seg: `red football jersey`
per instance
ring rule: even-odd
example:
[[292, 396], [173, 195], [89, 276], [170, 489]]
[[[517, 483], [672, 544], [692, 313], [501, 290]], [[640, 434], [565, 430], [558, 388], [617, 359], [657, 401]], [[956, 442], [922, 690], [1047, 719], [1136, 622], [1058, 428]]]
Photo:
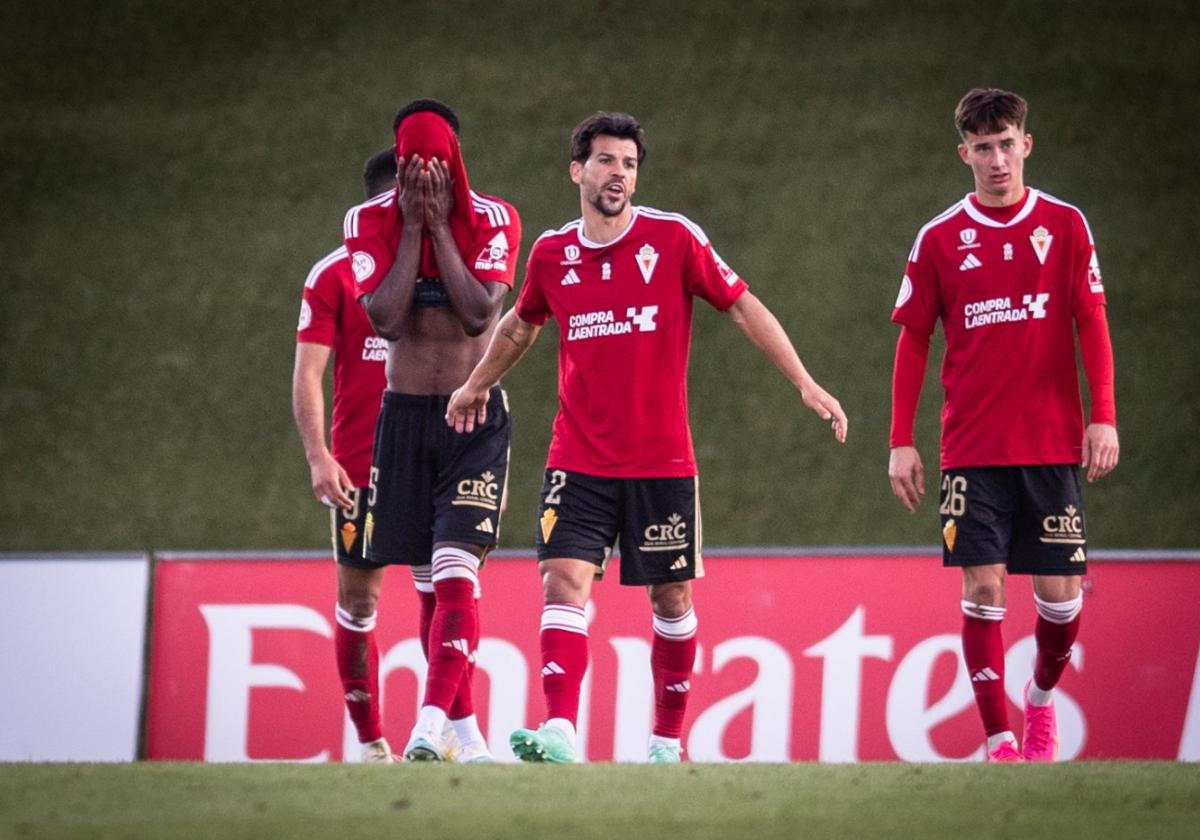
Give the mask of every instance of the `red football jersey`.
[[1031, 188], [1018, 206], [998, 210], [980, 207], [970, 194], [921, 228], [910, 254], [892, 320], [927, 336], [941, 318], [947, 345], [940, 378], [946, 394], [942, 413], [941, 468], [1000, 465], [1079, 464], [1083, 422], [1072, 320], [1106, 301], [1093, 239], [1084, 216], [1077, 208]]
[[702, 230], [684, 216], [636, 206], [630, 226], [615, 240], [604, 245], [587, 240], [580, 219], [542, 235], [533, 246], [515, 310], [522, 320], [540, 325], [553, 316], [560, 327], [558, 393], [559, 407], [546, 466], [594, 475], [619, 478], [686, 477], [697, 474], [689, 424], [686, 377], [691, 333], [693, 296], [698, 296], [725, 312], [748, 287], [720, 258]]
[[[375, 291], [394, 262], [402, 221], [396, 208], [397, 193], [392, 189], [350, 209], [344, 219], [344, 242], [352, 258], [353, 275], [357, 283], [357, 294], [361, 296]], [[465, 265], [480, 282], [501, 282], [512, 288], [521, 236], [520, 219], [514, 207], [501, 199], [481, 194], [470, 190], [473, 223], [469, 232], [470, 243], [462, 253]]]
[[345, 470], [356, 487], [368, 487], [375, 425], [385, 387], [386, 341], [377, 336], [358, 300], [346, 247], [341, 247], [314, 264], [305, 282], [296, 342], [308, 342], [332, 347], [334, 356], [331, 454]]

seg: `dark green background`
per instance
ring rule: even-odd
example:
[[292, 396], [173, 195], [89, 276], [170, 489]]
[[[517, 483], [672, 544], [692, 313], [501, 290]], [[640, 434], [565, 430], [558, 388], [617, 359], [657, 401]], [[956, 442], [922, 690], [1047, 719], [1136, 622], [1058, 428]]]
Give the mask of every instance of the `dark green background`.
[[[396, 107], [418, 95], [437, 95], [459, 110], [473, 186], [511, 200], [524, 216], [524, 256], [537, 233], [578, 215], [577, 191], [566, 178], [567, 138], [577, 119], [599, 108], [631, 111], [647, 128], [649, 152], [637, 200], [692, 216], [785, 324], [814, 375], [841, 399], [852, 420], [850, 442], [842, 448], [726, 318], [702, 307], [696, 319], [691, 391], [708, 544], [932, 544], [938, 539], [934, 503], [912, 518], [891, 498], [886, 479], [890, 363], [896, 332], [887, 319], [916, 229], [970, 189], [969, 172], [957, 161], [951, 111], [961, 93], [978, 84], [1011, 87], [1030, 99], [1035, 147], [1026, 180], [1085, 209], [1097, 238], [1110, 302], [1123, 452], [1118, 472], [1086, 492], [1093, 547], [1200, 546], [1196, 316], [1200, 314], [1195, 237], [1200, 14], [1193, 3], [648, 3], [644, 2], [230, 3], [3, 2], [0, 23], [0, 249], [0, 549], [316, 548], [327, 544], [327, 518], [314, 501], [290, 413], [290, 378], [300, 286], [311, 264], [339, 244], [343, 211], [358, 200], [361, 160], [387, 144]], [[517, 427], [505, 545], [528, 545], [554, 401], [555, 330], [552, 326], [507, 381]], [[932, 365], [917, 437], [934, 485], [939, 395]]]

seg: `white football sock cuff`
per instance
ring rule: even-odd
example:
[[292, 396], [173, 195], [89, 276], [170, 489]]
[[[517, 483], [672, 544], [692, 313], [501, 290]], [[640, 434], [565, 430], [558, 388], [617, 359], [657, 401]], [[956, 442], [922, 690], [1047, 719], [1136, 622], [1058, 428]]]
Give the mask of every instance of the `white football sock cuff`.
[[1062, 602], [1052, 602], [1044, 601], [1034, 594], [1035, 607], [1039, 616], [1054, 624], [1066, 624], [1071, 622], [1080, 614], [1083, 603], [1083, 596], [1081, 591], [1074, 599]]
[[694, 608], [690, 607], [683, 615], [673, 618], [664, 617], [654, 613], [652, 623], [654, 633], [667, 640], [674, 641], [685, 641], [695, 636], [698, 626], [698, 620], [695, 614]]
[[962, 599], [961, 604], [962, 612], [967, 616], [989, 621], [1002, 621], [1005, 617], [1007, 608], [975, 603]]
[[417, 591], [425, 593], [433, 593], [434, 589], [432, 579], [432, 565], [410, 566], [414, 586]]
[[355, 632], [365, 633], [373, 631], [376, 625], [377, 613], [373, 612], [371, 615], [360, 618], [353, 615], [339, 604], [337, 604], [335, 610], [335, 617], [338, 624], [348, 630]]
[[434, 583], [455, 578], [469, 580], [477, 584], [479, 558], [470, 552], [465, 550], [451, 547], [443, 547], [434, 551], [432, 559], [432, 573], [431, 578]]
[[540, 627], [541, 631], [552, 629], [576, 633], [586, 636], [588, 635], [588, 626], [585, 612], [583, 608], [568, 604], [546, 604], [543, 609]]

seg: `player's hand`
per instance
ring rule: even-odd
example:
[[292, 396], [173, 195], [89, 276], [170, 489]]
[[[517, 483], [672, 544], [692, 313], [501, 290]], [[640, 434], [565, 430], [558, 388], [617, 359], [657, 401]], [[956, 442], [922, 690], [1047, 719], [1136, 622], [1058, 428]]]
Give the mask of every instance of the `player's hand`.
[[1087, 481], [1094, 482], [1110, 473], [1117, 465], [1119, 457], [1119, 442], [1116, 427], [1106, 424], [1094, 423], [1087, 426], [1083, 437], [1081, 466], [1087, 469]]
[[925, 483], [923, 465], [917, 449], [911, 446], [902, 446], [891, 449], [889, 460], [888, 473], [892, 491], [909, 512], [915, 513], [922, 497], [925, 493]]
[[434, 157], [422, 173], [422, 186], [424, 197], [425, 224], [430, 228], [442, 226], [448, 223], [449, 215], [454, 205], [453, 180], [446, 163]]
[[311, 480], [314, 496], [323, 504], [330, 507], [339, 507], [349, 511], [353, 506], [353, 501], [350, 495], [354, 491], [354, 486], [345, 470], [341, 466], [331, 455], [325, 453], [310, 463]]
[[848, 433], [848, 420], [838, 400], [831, 395], [818, 385], [814, 383], [802, 391], [802, 398], [805, 405], [813, 411], [823, 420], [830, 421], [835, 437], [839, 443], [844, 443]]
[[487, 406], [489, 395], [489, 389], [476, 390], [465, 384], [451, 394], [445, 418], [448, 425], [460, 433], [471, 433], [477, 425], [483, 425], [487, 418]]
[[414, 223], [423, 224], [425, 216], [425, 201], [421, 183], [423, 170], [422, 160], [415, 152], [411, 159], [400, 168], [397, 172], [396, 178], [399, 208], [403, 219], [406, 223]]

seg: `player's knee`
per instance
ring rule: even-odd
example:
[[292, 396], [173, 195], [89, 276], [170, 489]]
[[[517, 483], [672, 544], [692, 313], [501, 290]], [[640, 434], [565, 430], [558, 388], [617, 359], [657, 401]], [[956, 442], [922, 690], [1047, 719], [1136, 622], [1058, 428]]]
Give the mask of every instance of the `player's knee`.
[[410, 567], [413, 585], [418, 592], [427, 593], [433, 593], [434, 589], [432, 577], [432, 564]]
[[545, 604], [571, 604], [581, 607], [585, 604], [590, 593], [590, 586], [595, 574], [595, 566], [584, 561], [542, 561], [539, 567], [542, 576], [544, 600]]
[[1005, 607], [1005, 583], [1003, 574], [994, 574], [989, 570], [968, 568], [964, 577], [962, 599], [975, 604], [996, 607]]
[[692, 608], [691, 588], [690, 581], [662, 584], [654, 584], [649, 587], [649, 594], [655, 615], [667, 618], [678, 618], [688, 612]]

